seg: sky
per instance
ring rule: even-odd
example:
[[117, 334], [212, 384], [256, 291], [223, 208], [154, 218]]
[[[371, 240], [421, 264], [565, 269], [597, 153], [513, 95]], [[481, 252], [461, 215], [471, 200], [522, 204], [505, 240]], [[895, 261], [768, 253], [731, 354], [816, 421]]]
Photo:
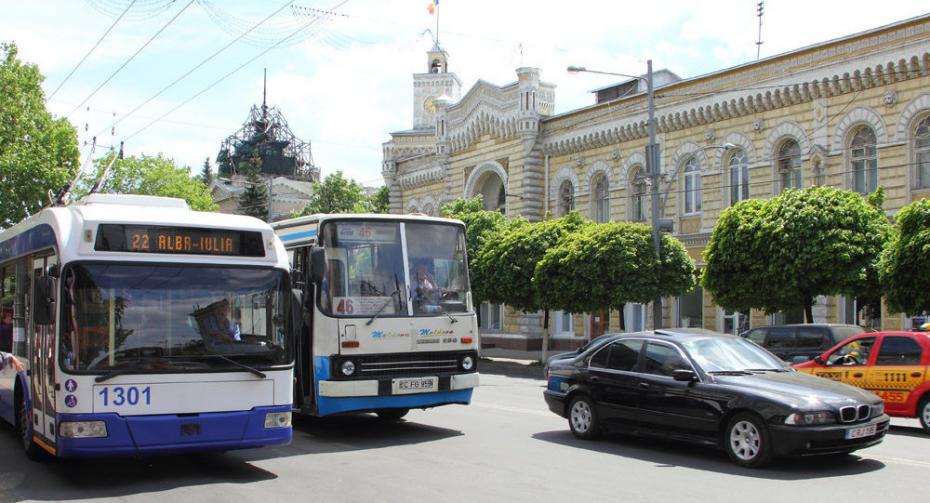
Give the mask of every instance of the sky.
[[[338, 170], [367, 186], [381, 186], [382, 143], [390, 139], [389, 132], [410, 129], [413, 124], [412, 74], [427, 71], [427, 53], [437, 31], [437, 15], [429, 15], [427, 0], [264, 0], [0, 0], [0, 42], [16, 42], [21, 60], [39, 65], [50, 112], [67, 118], [77, 127], [84, 157], [89, 154], [91, 138], [97, 135], [96, 157], [123, 140], [126, 155], [162, 153], [198, 173], [207, 157], [214, 161], [222, 141], [240, 128], [252, 107], [262, 101], [263, 69], [267, 69], [268, 104], [280, 108], [295, 136], [311, 142], [314, 161], [325, 176]], [[449, 54], [449, 67], [463, 82], [463, 94], [479, 79], [503, 86], [516, 80], [518, 66], [540, 67], [543, 80], [556, 85], [556, 114], [594, 103], [590, 90], [618, 81], [613, 77], [565, 72], [569, 64], [624, 74], [643, 74], [650, 58], [655, 69], [668, 68], [684, 79], [756, 60], [758, 31], [757, 0], [655, 0], [647, 2], [615, 0], [575, 2], [540, 0], [440, 0], [437, 10], [439, 43]], [[928, 13], [927, 0], [862, 1], [767, 0], [764, 7], [761, 58]]]

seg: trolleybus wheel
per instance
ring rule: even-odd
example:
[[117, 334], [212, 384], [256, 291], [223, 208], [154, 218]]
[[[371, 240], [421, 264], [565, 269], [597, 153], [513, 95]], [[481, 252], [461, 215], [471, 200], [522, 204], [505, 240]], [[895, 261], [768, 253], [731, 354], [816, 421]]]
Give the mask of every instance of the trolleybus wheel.
[[28, 419], [29, 415], [27, 409], [26, 400], [20, 399], [17, 405], [16, 422], [17, 429], [26, 455], [30, 460], [40, 460], [44, 457], [45, 453], [33, 440], [33, 434], [31, 425]]

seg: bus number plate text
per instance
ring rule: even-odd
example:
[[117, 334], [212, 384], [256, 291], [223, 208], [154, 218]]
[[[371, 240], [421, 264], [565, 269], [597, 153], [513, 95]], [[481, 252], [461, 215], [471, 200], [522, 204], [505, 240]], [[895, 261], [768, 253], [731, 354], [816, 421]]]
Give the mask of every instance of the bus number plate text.
[[394, 379], [392, 382], [392, 394], [405, 394], [431, 392], [438, 390], [438, 377], [418, 377], [416, 378], [406, 378]]

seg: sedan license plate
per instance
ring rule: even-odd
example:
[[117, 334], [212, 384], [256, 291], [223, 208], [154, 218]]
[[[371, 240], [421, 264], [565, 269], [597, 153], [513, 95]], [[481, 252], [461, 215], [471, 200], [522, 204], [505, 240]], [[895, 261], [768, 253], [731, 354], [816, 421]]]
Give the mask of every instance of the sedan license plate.
[[857, 439], [866, 437], [871, 436], [875, 434], [877, 430], [877, 425], [874, 424], [870, 425], [856, 428], [852, 428], [846, 431], [845, 439]]
[[392, 380], [392, 394], [405, 394], [431, 392], [438, 390], [438, 377], [419, 377], [415, 378], [402, 378]]

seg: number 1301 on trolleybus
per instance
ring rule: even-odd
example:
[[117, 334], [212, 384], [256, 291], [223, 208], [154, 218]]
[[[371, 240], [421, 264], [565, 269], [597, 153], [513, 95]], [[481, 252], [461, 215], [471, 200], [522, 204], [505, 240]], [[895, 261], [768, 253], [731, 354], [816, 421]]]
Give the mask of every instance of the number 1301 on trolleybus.
[[468, 404], [478, 382], [477, 363], [478, 333], [476, 316], [469, 287], [463, 224], [459, 221], [421, 216], [373, 215], [320, 215], [297, 218], [272, 224], [291, 256], [293, 281], [302, 292], [304, 328], [297, 338], [296, 391], [301, 412], [322, 416], [350, 412], [371, 411], [388, 420], [402, 417], [410, 408], [424, 408], [453, 403]]
[[293, 368], [292, 301], [285, 250], [268, 225], [254, 218], [190, 211], [183, 200], [142, 196], [93, 194], [70, 206], [47, 208], [0, 234], [0, 416], [18, 426], [26, 452], [34, 457], [44, 451], [62, 457], [98, 456], [234, 449], [289, 442], [292, 434]]

